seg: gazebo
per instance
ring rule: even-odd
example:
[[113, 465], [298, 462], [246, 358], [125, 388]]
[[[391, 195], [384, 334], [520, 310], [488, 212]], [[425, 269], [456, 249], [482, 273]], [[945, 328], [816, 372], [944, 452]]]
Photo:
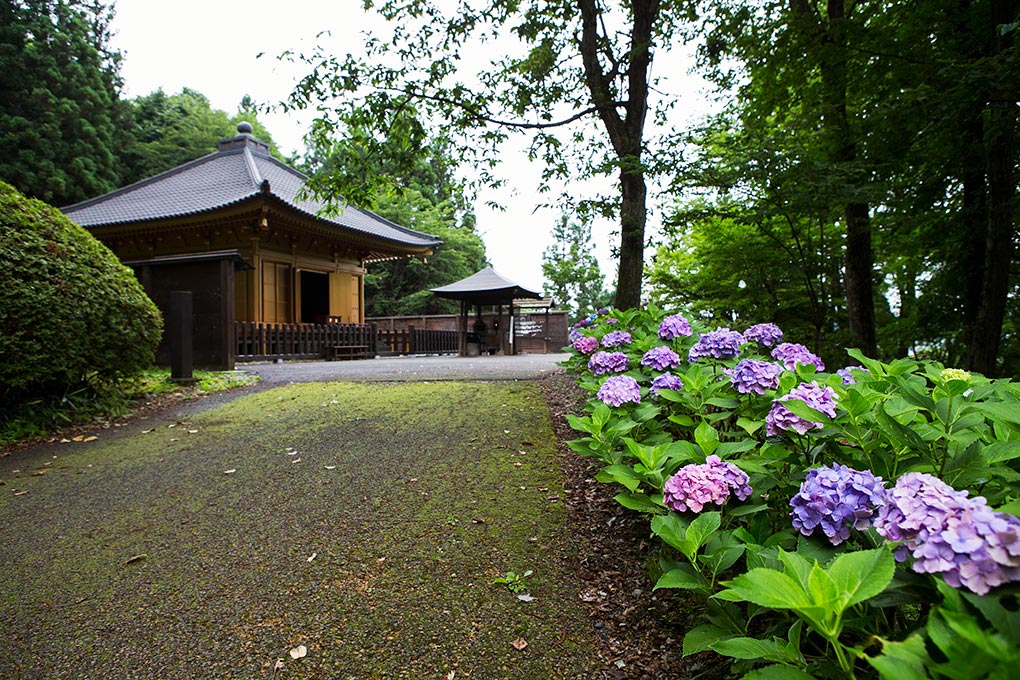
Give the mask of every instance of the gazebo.
[[[460, 332], [460, 352], [462, 356], [467, 355], [469, 347], [468, 314], [470, 305], [475, 305], [477, 318], [476, 325], [481, 322], [481, 306], [497, 306], [497, 322], [500, 328], [505, 328], [502, 323], [504, 306], [508, 307], [509, 331], [499, 333], [499, 350], [504, 354], [516, 354], [515, 330], [513, 326], [514, 312], [514, 300], [519, 298], [542, 299], [540, 294], [525, 288], [501, 275], [491, 267], [486, 267], [480, 271], [459, 281], [430, 291], [439, 297], [461, 301]], [[478, 334], [481, 330], [476, 328], [474, 333]]]

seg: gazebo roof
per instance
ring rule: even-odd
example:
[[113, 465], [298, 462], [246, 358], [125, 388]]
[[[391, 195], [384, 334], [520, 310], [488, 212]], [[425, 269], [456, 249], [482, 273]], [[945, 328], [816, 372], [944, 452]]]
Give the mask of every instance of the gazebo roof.
[[86, 228], [142, 223], [204, 215], [260, 198], [272, 199], [306, 219], [330, 230], [376, 244], [379, 250], [391, 249], [394, 254], [427, 252], [441, 243], [436, 237], [400, 226], [369, 211], [346, 206], [335, 216], [324, 214], [325, 204], [301, 194], [308, 177], [271, 156], [268, 145], [254, 138], [249, 123], [238, 124], [238, 135], [220, 142], [217, 151], [172, 169], [106, 194], [63, 208], [63, 212], [73, 221]]
[[480, 271], [459, 281], [437, 288], [431, 289], [432, 293], [439, 297], [465, 301], [470, 303], [484, 305], [511, 304], [515, 298], [524, 298], [541, 299], [541, 295], [523, 287], [499, 274], [491, 267], [486, 267]]

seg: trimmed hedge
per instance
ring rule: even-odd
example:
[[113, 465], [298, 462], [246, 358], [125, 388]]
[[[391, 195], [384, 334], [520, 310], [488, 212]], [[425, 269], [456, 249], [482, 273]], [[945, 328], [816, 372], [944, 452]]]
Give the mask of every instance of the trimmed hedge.
[[162, 317], [133, 274], [108, 248], [49, 204], [27, 197], [0, 181], [0, 405], [35, 396], [58, 395], [81, 385], [111, 382], [150, 366], [163, 329]]

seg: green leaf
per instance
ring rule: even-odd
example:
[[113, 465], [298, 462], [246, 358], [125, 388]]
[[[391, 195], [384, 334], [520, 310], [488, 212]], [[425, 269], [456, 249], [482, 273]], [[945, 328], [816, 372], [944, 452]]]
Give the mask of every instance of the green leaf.
[[751, 671], [742, 676], [742, 680], [815, 680], [815, 677], [796, 667], [782, 664], [775, 664]]
[[891, 583], [895, 569], [895, 561], [890, 550], [883, 548], [845, 553], [837, 557], [828, 568], [828, 573], [836, 585], [845, 601], [844, 607], [850, 607], [881, 593]]
[[763, 660], [781, 662], [794, 661], [785, 644], [781, 644], [772, 640], [764, 640], [748, 637], [734, 637], [713, 643], [710, 648], [717, 653], [734, 658], [752, 660]]
[[811, 422], [825, 424], [831, 420], [827, 415], [809, 406], [800, 399], [795, 398], [781, 402], [784, 407], [796, 416]]
[[741, 600], [752, 602], [761, 606], [779, 609], [807, 609], [813, 604], [804, 589], [796, 581], [786, 574], [771, 569], [757, 568], [722, 584], [729, 588], [729, 592], [735, 595]]
[[656, 583], [652, 590], [657, 590], [667, 588], [698, 590], [709, 595], [711, 591], [707, 582], [702, 576], [689, 570], [690, 568], [686, 565], [672, 570], [662, 575]]
[[719, 627], [711, 624], [702, 624], [687, 632], [683, 638], [683, 655], [685, 656], [709, 650], [712, 645], [731, 637], [731, 634]]
[[737, 506], [727, 510], [727, 515], [731, 517], [738, 517], [745, 516], [766, 510], [770, 507], [766, 504], [755, 504], [751, 505]]
[[927, 451], [929, 447], [925, 441], [912, 429], [903, 425], [885, 411], [885, 407], [874, 409], [876, 420], [883, 432], [902, 447], [921, 452]]
[[628, 509], [651, 514], [658, 514], [664, 512], [664, 507], [658, 504], [650, 497], [642, 493], [635, 493], [627, 494], [622, 493], [613, 497], [619, 504]]
[[711, 455], [715, 450], [719, 443], [719, 436], [718, 431], [707, 422], [703, 421], [695, 428], [694, 437], [695, 441], [706, 456]]
[[590, 418], [580, 417], [574, 414], [567, 414], [567, 419], [571, 428], [578, 431], [592, 434], [595, 430], [594, 424]]
[[745, 431], [747, 434], [752, 435], [763, 427], [765, 423], [761, 420], [750, 419], [742, 416], [737, 418], [736, 425]]
[[592, 422], [594, 431], [602, 431], [609, 420], [611, 416], [611, 410], [605, 403], [599, 403], [594, 410], [592, 416]]
[[689, 554], [684, 550], [686, 556], [693, 561], [692, 557], [705, 542], [721, 525], [721, 514], [716, 511], [701, 513], [696, 519], [692, 521], [686, 532], [685, 543], [688, 546]]
[[726, 397], [712, 397], [705, 400], [705, 403], [711, 405], [721, 408], [731, 410], [737, 408], [739, 405], [739, 401], [735, 399]]
[[1000, 441], [988, 445], [983, 448], [983, 456], [986, 462], [990, 464], [994, 464], [1015, 459], [1020, 457], [1020, 441]]
[[972, 408], [976, 409], [997, 420], [1006, 422], [1020, 427], [1020, 410], [1015, 403], [986, 402], [979, 404], [974, 404]]
[[620, 464], [616, 464], [605, 467], [595, 476], [596, 480], [605, 483], [611, 483], [615, 482], [620, 484], [632, 492], [636, 491], [643, 479], [635, 472], [631, 466]]
[[[694, 422], [693, 418], [691, 416], [684, 414], [676, 414], [674, 415], [670, 415], [668, 419], [672, 422], [681, 426], [686, 427], [693, 426]], [[669, 390], [663, 390], [658, 393], [662, 395]]]
[[881, 655], [874, 657], [865, 654], [861, 655], [870, 665], [878, 671], [881, 678], [888, 680], [926, 680], [930, 677], [925, 669], [925, 665], [929, 658], [925, 646], [924, 638], [915, 633], [902, 642], [898, 642], [882, 639], [883, 646]]
[[685, 544], [687, 529], [690, 523], [683, 519], [675, 513], [671, 513], [654, 517], [651, 522], [651, 526], [652, 532], [672, 547], [683, 552], [683, 548]]

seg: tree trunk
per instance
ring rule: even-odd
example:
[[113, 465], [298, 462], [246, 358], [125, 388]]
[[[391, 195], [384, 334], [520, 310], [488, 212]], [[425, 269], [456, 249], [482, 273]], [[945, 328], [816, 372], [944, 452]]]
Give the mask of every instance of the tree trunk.
[[621, 243], [617, 283], [614, 304], [618, 309], [636, 308], [640, 303], [641, 288], [643, 273], [644, 240], [646, 219], [646, 199], [647, 191], [643, 173], [628, 172], [625, 167], [620, 174], [622, 194], [621, 215]]
[[1017, 123], [1016, 107], [1010, 102], [992, 105], [988, 115], [988, 214], [985, 244], [984, 275], [981, 299], [976, 318], [975, 330], [968, 351], [967, 365], [970, 369], [992, 377], [996, 372], [996, 358], [998, 353], [1010, 282], [1010, 266], [1013, 248], [1013, 212], [1012, 207], [1014, 195], [1013, 166], [1013, 131]]
[[[990, 377], [996, 374], [996, 364], [1009, 290], [1014, 231], [1013, 205], [1016, 191], [1014, 176], [1014, 136], [1017, 123], [1017, 110], [1015, 100], [1006, 93], [991, 91], [989, 95], [989, 104], [985, 111], [987, 154], [987, 215], [981, 297], [967, 354], [967, 367]], [[1020, 7], [1020, 0], [992, 0], [990, 4], [991, 14], [989, 42], [989, 52], [993, 59], [1012, 45], [1012, 33], [1000, 33], [999, 27], [1015, 20]]]
[[844, 282], [850, 333], [857, 348], [869, 356], [873, 357], [877, 356], [877, 345], [873, 291], [873, 262], [871, 238], [871, 225], [868, 206], [862, 203], [849, 203], [844, 210], [846, 233]]

